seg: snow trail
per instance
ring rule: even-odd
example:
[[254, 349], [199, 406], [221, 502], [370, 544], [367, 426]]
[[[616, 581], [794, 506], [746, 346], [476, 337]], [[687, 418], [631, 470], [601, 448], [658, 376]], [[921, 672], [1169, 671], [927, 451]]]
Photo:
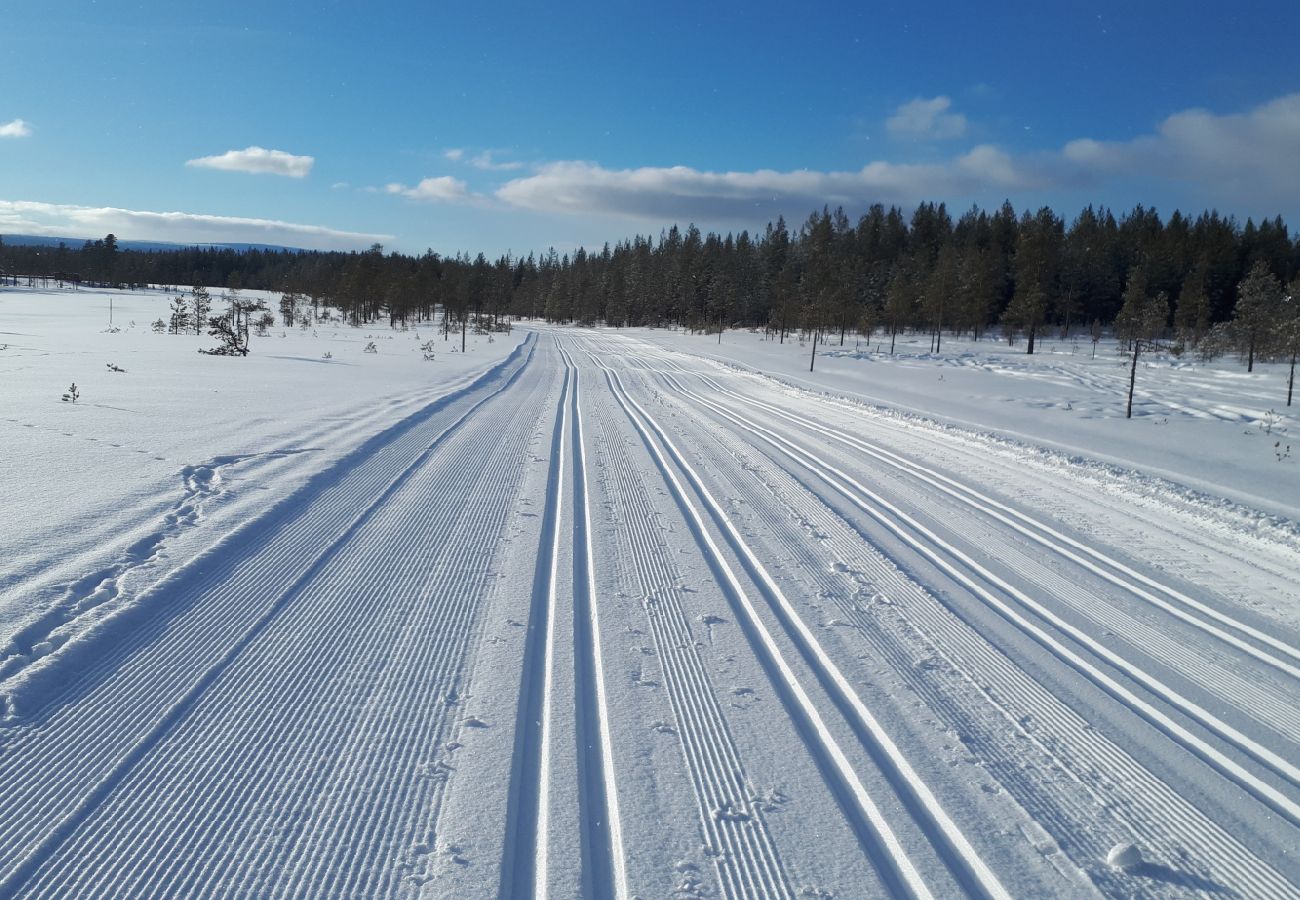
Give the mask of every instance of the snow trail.
[[[687, 478], [774, 604], [783, 614], [783, 620], [802, 639], [807, 657], [839, 695], [836, 704], [851, 710], [850, 723], [876, 759], [914, 815], [930, 826], [926, 831], [964, 889], [980, 896], [1001, 897], [1010, 896], [977, 854], [859, 698], [807, 628], [699, 478], [655, 420], [625, 392], [618, 372], [606, 369], [610, 386], [650, 445], [649, 432], [653, 432]], [[837, 770], [868, 826], [871, 839], [884, 853], [876, 861], [889, 866], [893, 889], [922, 897], [932, 896], [893, 832], [847, 762], [843, 751], [829, 734], [818, 711], [783, 658], [736, 577], [710, 537], [700, 517], [656, 446], [654, 450], [675, 492], [697, 526], [697, 533], [707, 546], [746, 614], [828, 755], [831, 769]]]

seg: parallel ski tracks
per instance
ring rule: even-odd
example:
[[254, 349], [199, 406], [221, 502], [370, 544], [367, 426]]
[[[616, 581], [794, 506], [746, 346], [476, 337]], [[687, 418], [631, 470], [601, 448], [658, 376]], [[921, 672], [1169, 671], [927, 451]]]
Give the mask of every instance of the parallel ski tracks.
[[[761, 479], [715, 476], [781, 540], [792, 514], [824, 534], [829, 556], [816, 553], [812, 544], [782, 542], [803, 577], [814, 579], [822, 596], [836, 603], [839, 614], [925, 698], [931, 709], [964, 734], [978, 735], [979, 756], [1032, 819], [1058, 838], [1069, 858], [1107, 892], [1131, 890], [1121, 877], [1098, 863], [1116, 840], [1136, 840], [1157, 859], [1168, 859], [1250, 896], [1300, 897], [1300, 889], [1163, 780], [1158, 778], [991, 644], [954, 609], [919, 587], [879, 554], [857, 540], [857, 529], [843, 521], [809, 481], [779, 465]], [[889, 601], [865, 612], [830, 571], [832, 560], [864, 575]], [[916, 653], [931, 654], [944, 661], [969, 689], [953, 690], [933, 673], [916, 676]], [[1029, 773], [1023, 740], [1038, 748], [1051, 775], [1045, 782]], [[989, 711], [1007, 723], [1003, 730], [988, 724]], [[722, 459], [735, 452], [729, 438], [719, 450]], [[738, 432], [734, 440], [747, 449], [753, 444]], [[698, 410], [698, 401], [692, 398], [685, 409]], [[778, 511], [772, 497], [786, 497]], [[905, 644], [921, 644], [909, 652]]]
[[556, 349], [565, 369], [555, 414], [542, 541], [535, 573], [524, 658], [524, 673], [516, 724], [516, 739], [507, 818], [507, 838], [500, 897], [550, 897], [553, 862], [551, 848], [551, 804], [553, 759], [557, 751], [554, 720], [565, 712], [556, 708], [557, 638], [561, 610], [560, 574], [565, 545], [565, 472], [572, 471], [571, 510], [567, 523], [571, 539], [573, 572], [574, 722], [576, 730], [582, 892], [589, 897], [627, 898], [629, 893], [600, 637], [599, 608], [592, 551], [587, 469], [578, 366], [557, 342]]
[[[531, 356], [531, 346], [459, 396], [442, 405], [451, 415], [427, 414], [372, 451], [367, 463], [347, 472], [333, 488], [319, 494], [296, 515], [241, 532], [237, 546], [254, 551], [234, 565], [196, 563], [160, 587], [186, 597], [190, 604], [174, 616], [140, 623], [140, 635], [102, 663], [48, 715], [14, 730], [9, 737], [9, 751], [0, 758], [0, 820], [5, 824], [0, 833], [0, 895], [8, 896], [48, 865], [73, 838], [104, 841], [115, 828], [87, 835], [78, 833], [110, 800], [122, 800], [138, 784], [164, 742], [184, 741], [194, 724], [193, 714], [234, 667], [273, 633], [271, 626], [283, 615], [300, 611], [302, 593], [340, 558], [340, 554], [432, 455], [479, 407], [511, 386]], [[180, 788], [170, 799], [183, 804], [202, 805], [203, 778]], [[303, 686], [276, 679], [261, 689], [269, 701]], [[325, 612], [356, 611], [358, 598], [325, 598]], [[304, 568], [291, 566], [288, 586], [278, 574], [288, 561], [305, 557], [311, 562]], [[137, 875], [119, 872], [97, 875], [104, 887]], [[238, 766], [237, 747], [222, 748], [227, 772]], [[152, 836], [133, 834], [148, 843], [172, 840], [155, 825]], [[176, 857], [161, 856], [149, 866], [177, 865]], [[103, 846], [90, 852], [92, 859], [112, 860]], [[322, 533], [338, 535], [319, 550]], [[218, 816], [203, 823], [208, 831], [221, 823]], [[177, 698], [164, 707], [157, 702], [170, 694]], [[104, 709], [122, 717], [104, 722]], [[255, 717], [241, 727], [257, 726]]]
[[672, 554], [654, 528], [656, 513], [647, 499], [645, 477], [636, 470], [622, 441], [623, 435], [602, 417], [599, 423], [604, 440], [607, 475], [620, 510], [619, 529], [627, 551], [618, 556], [636, 582], [652, 637], [677, 735], [694, 790], [701, 829], [711, 849], [722, 896], [730, 898], [793, 898], [794, 894], [759, 804], [754, 799], [743, 762], [697, 646], [697, 640], [679, 596], [680, 574], [671, 562]]
[[1295, 800], [1091, 662], [1020, 611], [1025, 610], [1134, 681], [1164, 703], [1200, 724], [1228, 745], [1250, 757], [1293, 786], [1300, 786], [1300, 768], [1110, 649], [942, 539], [911, 516], [840, 469], [780, 435], [703, 398], [700, 394], [691, 394], [693, 401], [705, 404], [814, 474], [893, 534], [961, 584], [1035, 642], [1199, 758], [1295, 824], [1300, 824], [1300, 805]]
[[789, 602], [696, 473], [657, 422], [624, 388], [619, 372], [606, 368], [608, 386], [643, 438], [722, 582], [727, 586], [753, 640], [753, 644], [805, 738], [854, 825], [862, 845], [891, 892], [926, 898], [933, 894], [823, 720], [822, 715], [775, 642], [749, 596], [709, 532], [699, 512], [678, 478], [675, 469], [686, 477], [750, 575], [755, 580], [824, 689], [893, 788], [962, 889], [975, 896], [1006, 897], [1007, 892], [872, 715]]
[[[1152, 623], [1147, 623], [1108, 603], [1100, 603], [1090, 587], [1043, 565], [1042, 561], [1015, 544], [993, 537], [998, 542], [995, 554], [1001, 566], [1035, 582], [1037, 591], [1058, 599], [1115, 634], [1122, 635], [1125, 642], [1231, 704], [1234, 709], [1275, 730], [1280, 736], [1294, 740], [1300, 737], [1300, 711], [1294, 703], [1294, 692], [1255, 676], [1253, 670], [1242, 671], [1240, 659], [1227, 657], [1228, 644], [1245, 648], [1287, 676], [1295, 666], [1179, 608], [1114, 574], [1104, 580], [1139, 596], [1140, 600], [1180, 614], [1182, 619], [1224, 641], [1220, 652], [1197, 651]], [[932, 493], [908, 484], [890, 484], [890, 489], [905, 496], [908, 509], [928, 512], [934, 522], [945, 522], [951, 518], [950, 512], [935, 505]], [[1044, 539], [1040, 543], [1058, 552], [1070, 563], [1079, 563], [1089, 574], [1106, 574], [1104, 570], [1066, 547]], [[676, 391], [715, 410], [724, 408], [717, 400], [682, 386], [675, 376], [665, 373], [662, 377]], [[793, 416], [799, 423], [815, 433], [837, 436], [850, 446], [870, 443], [835, 431], [803, 417]], [[960, 499], [964, 497], [937, 479], [928, 478], [928, 468], [918, 475], [923, 485]], [[1148, 583], [1159, 584], [1098, 551], [1091, 551], [1095, 556], [1109, 560], [1116, 568]], [[1016, 523], [1013, 519], [967, 498], [967, 505], [1002, 522]], [[1074, 545], [1078, 543], [1040, 522], [1040, 528]], [[897, 470], [916, 475], [899, 461], [884, 460]], [[759, 423], [732, 409], [725, 414], [740, 416], [748, 424], [759, 428]], [[1205, 605], [1170, 588], [1166, 589], [1200, 608]], [[747, 398], [718, 387], [727, 397], [749, 402]], [[1289, 646], [1245, 625], [1240, 626], [1284, 646]]]
[[747, 404], [868, 455], [1008, 527], [1020, 535], [1191, 626], [1293, 678], [1300, 679], [1300, 648], [1238, 619], [1142, 573], [1103, 552], [1067, 536], [1049, 524], [987, 496], [978, 489], [864, 439], [726, 388], [713, 378], [701, 375], [701, 379], [718, 394]]

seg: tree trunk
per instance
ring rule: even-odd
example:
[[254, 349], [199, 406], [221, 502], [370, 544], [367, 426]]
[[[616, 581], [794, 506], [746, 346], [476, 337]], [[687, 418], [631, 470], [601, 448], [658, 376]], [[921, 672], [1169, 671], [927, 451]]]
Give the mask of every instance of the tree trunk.
[[891, 327], [891, 348], [890, 352], [891, 356], [894, 354], [895, 348], [895, 341], [897, 330]]
[[1131, 420], [1132, 412], [1132, 405], [1134, 392], [1136, 373], [1136, 367], [1139, 353], [1140, 341], [1135, 339], [1133, 343], [1133, 349], [1130, 376], [1130, 381], [1127, 405], [1126, 418]]
[[1028, 336], [1027, 355], [1031, 355], [1034, 353], [1036, 332], [1036, 326], [1031, 326], [1028, 331]]
[[1293, 349], [1293, 354], [1291, 360], [1288, 384], [1287, 403], [1287, 407], [1292, 405], [1293, 390], [1295, 375], [1295, 370], [1297, 359], [1297, 351]]
[[819, 329], [814, 331], [812, 346], [812, 353], [810, 363], [810, 372], [814, 371], [817, 345], [819, 333]]
[[1249, 341], [1248, 350], [1248, 373], [1253, 372], [1253, 362], [1255, 350], [1255, 337], [1252, 331]]

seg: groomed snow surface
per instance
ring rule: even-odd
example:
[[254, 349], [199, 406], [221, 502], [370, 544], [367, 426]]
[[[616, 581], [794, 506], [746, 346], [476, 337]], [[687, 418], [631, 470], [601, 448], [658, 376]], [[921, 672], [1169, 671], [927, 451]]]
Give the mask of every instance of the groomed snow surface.
[[[1113, 343], [1052, 341], [1031, 359], [1007, 344], [946, 341], [942, 352], [832, 341], [809, 374], [809, 347], [739, 331], [716, 335], [517, 326], [511, 334], [471, 335], [467, 352], [428, 326], [273, 328], [243, 360], [196, 354], [213, 339], [150, 333], [170, 300], [163, 292], [113, 293], [113, 332], [105, 292], [3, 290], [0, 309], [0, 897], [923, 897], [1300, 896], [1300, 456], [1281, 367], [1157, 360], [1140, 367], [1135, 418], [1123, 420], [1127, 370]], [[74, 380], [81, 399], [59, 400]]]

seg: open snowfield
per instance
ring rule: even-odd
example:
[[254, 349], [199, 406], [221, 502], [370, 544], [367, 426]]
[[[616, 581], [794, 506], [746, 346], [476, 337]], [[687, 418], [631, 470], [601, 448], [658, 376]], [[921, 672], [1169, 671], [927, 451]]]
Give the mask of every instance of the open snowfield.
[[[254, 339], [247, 360], [200, 356], [211, 338], [150, 334], [168, 299], [159, 293], [113, 295], [118, 333], [107, 333], [106, 295], [3, 290], [0, 301], [0, 897], [873, 897], [1300, 896], [1300, 449], [1280, 459], [1296, 431], [1280, 368], [1161, 362], [1142, 368], [1134, 420], [1122, 419], [1126, 373], [1112, 347], [1053, 343], [1031, 359], [1004, 344], [947, 342], [935, 357], [906, 342], [895, 359], [833, 343], [808, 374], [807, 350], [750, 335], [523, 327], [455, 354], [430, 325], [406, 332], [328, 324]], [[58, 398], [74, 379], [83, 393], [75, 406]], [[437, 359], [425, 362], [418, 344], [437, 337]]]

